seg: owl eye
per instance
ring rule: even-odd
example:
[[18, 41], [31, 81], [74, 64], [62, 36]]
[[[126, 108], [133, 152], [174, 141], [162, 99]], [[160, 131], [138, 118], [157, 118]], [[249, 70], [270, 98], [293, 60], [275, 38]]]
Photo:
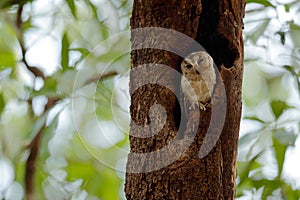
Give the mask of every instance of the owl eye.
[[193, 66], [190, 64], [186, 65], [187, 70], [188, 69], [191, 69]]

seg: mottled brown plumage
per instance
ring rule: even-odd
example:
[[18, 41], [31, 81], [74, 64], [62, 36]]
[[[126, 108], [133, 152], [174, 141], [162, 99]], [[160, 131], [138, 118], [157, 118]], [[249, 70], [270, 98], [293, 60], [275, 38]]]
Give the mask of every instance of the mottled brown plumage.
[[181, 84], [181, 88], [183, 95], [185, 109], [188, 108], [189, 110], [199, 108], [206, 111], [206, 105], [209, 101], [213, 93], [214, 87], [216, 83], [216, 75], [214, 67], [213, 59], [211, 57], [208, 53], [204, 51], [194, 52], [188, 55], [183, 61], [181, 65], [182, 75]]

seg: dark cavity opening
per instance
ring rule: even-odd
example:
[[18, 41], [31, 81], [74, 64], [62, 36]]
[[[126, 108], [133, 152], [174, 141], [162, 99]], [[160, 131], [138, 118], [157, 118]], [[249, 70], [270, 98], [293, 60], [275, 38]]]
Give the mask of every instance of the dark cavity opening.
[[217, 26], [219, 22], [220, 14], [219, 8], [223, 6], [218, 5], [218, 0], [202, 0], [202, 12], [200, 16], [200, 19], [198, 27], [196, 41], [200, 43], [205, 49], [213, 58], [216, 65], [219, 67], [223, 64], [227, 68], [232, 67], [236, 56], [233, 49], [230, 49], [228, 42], [226, 39], [220, 37], [217, 32]]

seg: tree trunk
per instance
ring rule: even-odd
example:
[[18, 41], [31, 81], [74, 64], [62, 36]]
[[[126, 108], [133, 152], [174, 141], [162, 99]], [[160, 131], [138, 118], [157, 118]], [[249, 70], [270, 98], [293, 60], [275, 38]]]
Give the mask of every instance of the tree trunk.
[[[241, 97], [243, 62], [243, 47], [242, 32], [245, 0], [192, 0], [188, 1], [160, 0], [134, 0], [133, 11], [131, 21], [132, 41], [130, 86], [131, 106], [130, 153], [128, 157], [125, 190], [127, 199], [198, 199], [234, 199], [235, 195], [236, 161], [238, 136], [241, 113]], [[213, 109], [209, 108], [200, 112], [192, 112], [184, 119], [180, 105], [182, 101], [178, 96], [180, 88], [180, 79], [176, 71], [180, 72], [180, 64], [184, 56], [197, 49], [192, 41], [177, 33], [182, 33], [200, 43], [212, 57], [220, 72], [221, 77], [225, 86], [227, 104], [216, 104], [217, 108], [221, 115], [226, 115], [224, 127], [222, 121], [218, 119], [221, 123], [213, 131], [222, 130], [221, 135], [210, 133], [216, 142], [212, 141], [213, 149], [204, 157], [199, 154], [201, 146], [205, 145], [205, 138], [213, 116]], [[148, 29], [144, 27], [162, 27], [170, 30], [155, 28]], [[197, 126], [197, 121], [201, 122]]]

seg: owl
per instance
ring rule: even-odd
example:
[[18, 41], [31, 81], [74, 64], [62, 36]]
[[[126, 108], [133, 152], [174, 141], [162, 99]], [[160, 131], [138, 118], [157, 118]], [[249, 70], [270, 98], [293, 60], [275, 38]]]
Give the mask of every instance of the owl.
[[184, 107], [185, 111], [194, 109], [199, 108], [202, 110], [206, 110], [207, 104], [211, 98], [216, 84], [216, 76], [213, 59], [209, 54], [204, 51], [194, 52], [190, 54], [182, 61], [181, 66], [182, 75], [181, 82], [181, 90], [183, 95]]

